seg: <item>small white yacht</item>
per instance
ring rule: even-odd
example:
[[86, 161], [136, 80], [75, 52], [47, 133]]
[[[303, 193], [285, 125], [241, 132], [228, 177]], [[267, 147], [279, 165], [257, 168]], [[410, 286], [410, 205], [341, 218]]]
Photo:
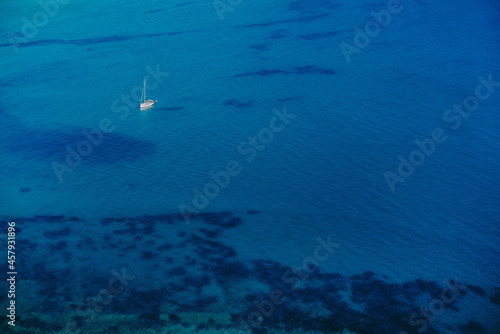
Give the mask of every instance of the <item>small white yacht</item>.
[[144, 79], [144, 85], [142, 93], [140, 106], [140, 110], [145, 110], [153, 107], [155, 102], [158, 102], [150, 99], [148, 100], [146, 100], [146, 79]]

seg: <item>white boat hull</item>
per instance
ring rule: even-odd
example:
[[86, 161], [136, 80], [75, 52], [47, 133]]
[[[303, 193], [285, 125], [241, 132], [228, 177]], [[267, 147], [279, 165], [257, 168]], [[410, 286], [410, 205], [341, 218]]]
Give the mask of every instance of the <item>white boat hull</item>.
[[143, 110], [148, 109], [153, 107], [155, 102], [152, 100], [148, 100], [140, 104], [140, 109]]

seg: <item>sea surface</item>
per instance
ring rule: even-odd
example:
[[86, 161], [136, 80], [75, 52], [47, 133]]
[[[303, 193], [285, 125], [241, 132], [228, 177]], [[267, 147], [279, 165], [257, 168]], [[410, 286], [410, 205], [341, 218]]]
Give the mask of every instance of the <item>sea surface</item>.
[[[65, 1], [5, 0], [0, 1], [0, 197], [1, 247], [7, 252], [8, 222], [16, 222], [16, 327], [2, 322], [2, 333], [339, 333], [500, 333], [500, 72], [500, 3], [495, 0], [474, 1], [418, 0], [385, 1], [337, 0], [277, 0]], [[154, 109], [139, 111], [138, 99], [147, 78], [147, 97], [156, 100]], [[8, 285], [3, 282], [0, 300], [3, 311], [9, 304]], [[282, 291], [284, 300], [272, 302], [273, 292]]]

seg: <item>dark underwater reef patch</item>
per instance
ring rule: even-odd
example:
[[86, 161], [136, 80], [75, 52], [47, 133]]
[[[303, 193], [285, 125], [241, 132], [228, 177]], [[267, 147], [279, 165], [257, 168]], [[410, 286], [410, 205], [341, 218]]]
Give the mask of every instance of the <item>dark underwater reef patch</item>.
[[222, 243], [217, 241], [206, 239], [201, 238], [195, 235], [191, 237], [192, 243], [196, 245], [195, 251], [200, 258], [209, 259], [216, 261], [220, 259], [228, 259], [236, 256], [236, 252], [233, 248]]
[[71, 284], [71, 271], [67, 268], [62, 270], [58, 269], [47, 268], [46, 264], [42, 262], [34, 262], [36, 263], [31, 263], [26, 267], [21, 269], [19, 277], [26, 279], [35, 281], [39, 286], [44, 297], [56, 296], [56, 291], [58, 287], [62, 285]]
[[364, 4], [363, 4], [361, 10], [366, 13], [370, 13], [371, 11], [375, 11], [377, 12], [384, 8], [382, 7], [381, 3], [377, 2], [368, 2]]
[[229, 106], [233, 106], [237, 108], [248, 108], [253, 106], [254, 102], [251, 100], [244, 102], [240, 101], [236, 99], [229, 99], [224, 102], [224, 105]]
[[266, 38], [269, 39], [281, 39], [286, 37], [286, 30], [279, 29], [281, 30], [276, 30], [270, 33]]
[[3, 219], [16, 222], [16, 225], [21, 225], [28, 223], [50, 223], [48, 224], [57, 223], [61, 223], [74, 222], [83, 221], [78, 217], [71, 216], [55, 215], [37, 215], [30, 217], [2, 217]]
[[318, 12], [331, 11], [338, 8], [342, 6], [342, 4], [336, 0], [317, 0], [313, 1], [307, 0], [297, 0], [291, 2], [289, 6], [289, 10], [294, 11], [305, 13], [313, 13]]
[[57, 323], [49, 323], [40, 319], [36, 317], [30, 316], [26, 317], [21, 317], [21, 319], [17, 319], [18, 321], [22, 321], [23, 325], [23, 327], [32, 328], [42, 332], [49, 333], [54, 333], [59, 331], [63, 329], [63, 326]]
[[[117, 298], [102, 312], [109, 314], [137, 315], [141, 326], [155, 327], [165, 325], [165, 315], [170, 322], [181, 323], [182, 315], [187, 312], [205, 312], [216, 303], [222, 302], [215, 297], [209, 297], [202, 294], [204, 288], [212, 283], [212, 276], [215, 283], [223, 287], [230, 285], [232, 281], [251, 279], [258, 271], [261, 279], [272, 284], [275, 289], [282, 289], [284, 301], [275, 305], [269, 304], [270, 295], [262, 293], [253, 293], [246, 296], [240, 306], [244, 311], [232, 315], [233, 323], [226, 328], [243, 327], [242, 320], [247, 326], [252, 313], [266, 311], [268, 316], [262, 316], [262, 323], [251, 328], [253, 333], [266, 333], [270, 330], [285, 329], [288, 333], [297, 330], [308, 332], [336, 333], [346, 329], [354, 333], [366, 334], [407, 332], [411, 334], [422, 333], [421, 326], [410, 325], [408, 317], [424, 305], [410, 302], [402, 297], [402, 286], [379, 279], [375, 273], [366, 273], [350, 277], [344, 277], [338, 274], [319, 274], [306, 286], [294, 288], [292, 284], [286, 283], [282, 285], [270, 283], [274, 279], [281, 281], [281, 271], [292, 269], [278, 263], [266, 260], [257, 261], [261, 269], [251, 268], [238, 261], [220, 260], [204, 273], [189, 273], [183, 266], [168, 274], [178, 278], [177, 282], [166, 284], [164, 289], [138, 290], [132, 288], [124, 293], [123, 298]], [[480, 323], [472, 319], [458, 328], [456, 332], [464, 334], [483, 333], [484, 329]], [[421, 291], [414, 292], [422, 297], [434, 288], [434, 282], [414, 282], [416, 287], [423, 287]], [[164, 303], [177, 304], [182, 313], [165, 313]], [[438, 321], [427, 324], [426, 333], [439, 334]], [[187, 293], [192, 296], [197, 295], [194, 300], [187, 302], [183, 298], [175, 299], [178, 294]], [[352, 307], [352, 302], [345, 299], [351, 290], [359, 307]], [[87, 288], [94, 286], [102, 286], [107, 282], [89, 280]], [[57, 306], [47, 301], [47, 307], [43, 312], [55, 312]], [[210, 320], [203, 323], [203, 328], [215, 328], [216, 323]], [[54, 288], [46, 289], [44, 293], [55, 293]], [[273, 269], [278, 270], [269, 277]]]
[[[250, 314], [261, 311], [256, 304], [269, 310], [270, 291], [280, 290], [284, 299], [283, 303], [273, 305], [272, 314], [263, 317], [262, 325], [253, 327], [253, 333], [264, 333], [279, 329], [335, 333], [345, 329], [360, 334], [399, 333], [406, 330], [409, 334], [416, 334], [424, 327], [409, 324], [408, 317], [416, 312], [418, 320], [426, 320], [420, 308], [429, 309], [430, 301], [443, 298], [454, 300], [444, 306], [445, 315], [436, 317], [436, 321], [427, 321], [425, 333], [434, 334], [439, 332], [443, 321], [458, 310], [462, 300], [471, 297], [498, 303], [498, 288], [492, 296], [479, 286], [464, 286], [451, 279], [448, 287], [431, 280], [418, 279], [402, 283], [394, 283], [373, 271], [350, 276], [325, 271], [320, 268], [300, 269], [267, 259], [261, 259], [250, 262], [240, 260], [236, 249], [217, 239], [226, 229], [241, 225], [243, 221], [228, 211], [204, 213], [199, 215], [186, 232], [180, 233], [179, 227], [184, 227], [185, 223], [180, 215], [148, 215], [133, 217], [110, 217], [97, 222], [100, 235], [78, 235], [75, 241], [85, 250], [73, 255], [75, 250], [61, 222], [72, 224], [68, 216], [41, 216], [29, 218], [29, 224], [43, 222], [57, 225], [47, 230], [49, 242], [45, 248], [54, 247], [55, 254], [45, 260], [49, 265], [38, 261], [37, 252], [27, 261], [22, 277], [36, 282], [40, 292], [34, 297], [45, 305], [36, 310], [48, 314], [64, 311], [68, 302], [78, 303], [81, 298], [75, 295], [75, 290], [86, 296], [94, 296], [102, 289], [107, 287], [112, 276], [108, 273], [101, 275], [76, 268], [61, 270], [48, 268], [58, 261], [63, 265], [58, 254], [67, 254], [75, 260], [89, 249], [107, 243], [103, 256], [143, 263], [151, 270], [158, 270], [157, 281], [137, 280], [102, 310], [103, 314], [135, 315], [142, 326], [156, 327], [165, 325], [170, 313], [185, 322], [182, 312], [213, 312], [216, 302], [223, 312], [232, 312], [233, 318], [232, 329], [242, 326], [238, 318], [248, 323]], [[461, 334], [479, 333], [483, 325], [474, 319], [460, 319], [461, 327], [457, 323], [452, 329]], [[237, 288], [243, 281], [246, 286], [258, 286], [266, 288], [244, 291]], [[216, 322], [205, 321], [200, 328], [216, 328]], [[167, 238], [161, 234], [161, 227], [171, 231]], [[167, 305], [177, 305], [178, 310], [171, 312]], [[74, 228], [68, 232], [71, 237], [78, 234]], [[24, 246], [29, 246], [24, 239], [18, 239]], [[152, 287], [151, 283], [158, 283], [162, 288]], [[34, 251], [39, 245], [32, 240]], [[78, 282], [78, 289], [70, 288]]]
[[265, 51], [269, 50], [269, 44], [261, 43], [257, 43], [259, 44], [254, 44], [250, 45], [250, 48], [257, 51]]
[[[54, 45], [68, 45], [83, 46], [106, 43], [122, 42], [137, 39], [152, 38], [166, 36], [171, 36], [175, 35], [193, 33], [207, 31], [199, 29], [200, 30], [193, 30], [172, 32], [129, 35], [118, 35], [99, 37], [92, 38], [72, 39], [67, 40], [61, 39], [45, 39], [34, 41], [27, 41], [23, 39], [19, 39], [14, 41], [17, 48], [26, 47]], [[11, 47], [13, 43], [2, 43], [0, 47]]]
[[191, 1], [192, 2], [187, 2], [181, 3], [174, 5], [177, 7], [182, 7], [195, 3]]
[[139, 313], [141, 318], [151, 325], [151, 321], [155, 322], [159, 320], [160, 308], [162, 303], [165, 299], [167, 292], [165, 289], [158, 289], [147, 291], [143, 291], [132, 289], [130, 294], [128, 294], [128, 298], [124, 300], [124, 305], [130, 305], [135, 311], [134, 313]]
[[[286, 301], [278, 305], [271, 304], [270, 295], [253, 295], [248, 301], [249, 309], [241, 314], [237, 317], [251, 323], [254, 312], [260, 310], [263, 321], [259, 329], [284, 327], [289, 331], [297, 329], [330, 333], [345, 329], [358, 333], [398, 333], [404, 330], [412, 334], [421, 333], [424, 323], [427, 333], [439, 333], [439, 324], [425, 321], [425, 308], [429, 308], [429, 304], [433, 296], [438, 297], [442, 292], [454, 288], [443, 287], [432, 281], [419, 280], [405, 283], [413, 288], [411, 298], [405, 295], [405, 290], [401, 284], [389, 282], [380, 278], [373, 271], [349, 277], [343, 277], [338, 274], [320, 274], [308, 276], [297, 272], [295, 276], [287, 273], [294, 272], [293, 268], [288, 268], [278, 263], [266, 260], [254, 261], [256, 274], [260, 280], [269, 284], [272, 289], [278, 290]], [[467, 287], [462, 287], [463, 291], [450, 303], [454, 304], [466, 295]], [[321, 316], [310, 312], [314, 308], [323, 310]], [[415, 322], [410, 323], [407, 318], [415, 313]], [[264, 310], [273, 315], [263, 317]], [[415, 325], [417, 319], [421, 320], [419, 326]], [[359, 307], [352, 307], [353, 302]], [[303, 276], [302, 284], [298, 284]], [[457, 305], [449, 305], [457, 309]], [[449, 281], [454, 285], [458, 282]]]
[[[160, 225], [171, 225], [175, 224], [183, 226], [185, 222], [181, 214], [161, 214], [157, 215], [147, 215], [132, 217], [109, 217], [101, 219], [101, 223], [103, 227], [111, 227], [110, 233], [115, 237], [106, 236], [108, 242], [117, 237], [124, 235], [131, 235], [138, 239], [135, 241], [140, 241], [142, 237], [154, 234], [156, 230], [155, 226]], [[234, 228], [243, 224], [242, 220], [232, 215], [231, 212], [226, 211], [224, 212], [204, 212], [197, 215], [193, 224], [196, 224], [196, 220], [205, 224], [205, 227], [200, 227], [198, 231], [209, 239], [213, 239], [219, 236], [225, 230]], [[176, 233], [179, 238], [186, 238], [186, 232], [181, 230]], [[203, 238], [196, 236], [190, 236], [189, 240], [193, 242], [197, 242]]]
[[202, 228], [198, 230], [206, 237], [211, 239], [216, 238], [222, 233], [222, 229], [217, 229], [213, 230]]
[[[38, 248], [39, 244], [34, 241], [31, 240], [26, 238], [18, 238], [17, 240], [17, 244], [24, 250], [22, 251], [30, 252], [34, 252]], [[17, 231], [20, 229], [16, 229]]]
[[279, 102], [283, 102], [295, 100], [297, 98], [292, 97], [288, 97], [286, 98], [282, 98], [278, 99]]
[[331, 69], [323, 69], [318, 67], [314, 65], [306, 65], [308, 66], [303, 66], [295, 67], [295, 72], [299, 74], [307, 74], [316, 73], [330, 75], [334, 75], [335, 71]]
[[472, 285], [468, 285], [468, 289], [475, 294], [481, 297], [485, 297], [487, 294], [485, 290], [480, 287]]
[[184, 109], [184, 107], [180, 106], [178, 107], [163, 107], [155, 108], [155, 110], [159, 110], [172, 111], [178, 111]]
[[152, 10], [145, 12], [150, 14], [152, 13], [155, 13], [160, 12], [166, 10], [164, 9], [155, 9], [157, 10]]
[[65, 222], [67, 218], [65, 216], [61, 215], [35, 215], [33, 221], [37, 221], [51, 223]]
[[495, 287], [493, 296], [491, 298], [491, 302], [496, 305], [499, 305], [500, 307], [500, 287]]
[[159, 253], [148, 251], [143, 251], [141, 257], [142, 260], [150, 260], [158, 258]]
[[279, 74], [289, 74], [290, 72], [283, 70], [278, 70], [280, 69], [275, 70], [271, 70], [261, 69], [261, 70], [254, 72], [248, 72], [236, 75], [236, 77], [256, 76], [269, 76]]
[[244, 223], [242, 220], [236, 217], [232, 217], [231, 212], [208, 212], [204, 213], [201, 213], [197, 216], [202, 219], [206, 223], [224, 229], [230, 229], [238, 226]]
[[[149, 226], [157, 224], [166, 224], [170, 225], [179, 222], [184, 222], [183, 218], [181, 214], [160, 214], [156, 215], [146, 215], [131, 217], [109, 217], [101, 219], [101, 225], [106, 226], [113, 224], [124, 224], [129, 226], [129, 230], [133, 226], [141, 225], [143, 224]], [[130, 225], [130, 223], [134, 223], [137, 225]]]
[[162, 252], [160, 251], [165, 251], [172, 250], [174, 247], [174, 245], [167, 243], [165, 243], [161, 245], [156, 248], [156, 250]]
[[[133, 39], [142, 38], [160, 37], [165, 35], [165, 33], [154, 33], [152, 34], [126, 35], [118, 35], [99, 37], [94, 38], [72, 39], [68, 40], [60, 39], [45, 39], [34, 41], [28, 41], [24, 42], [20, 41], [19, 44], [16, 44], [17, 47], [43, 46], [50, 45], [72, 45], [83, 46], [104, 43], [121, 42]], [[0, 44], [0, 47], [11, 46], [11, 44]]]
[[70, 235], [71, 231], [71, 229], [67, 226], [59, 230], [52, 230], [46, 231], [44, 232], [44, 236], [49, 239], [57, 239], [61, 237], [68, 236]]
[[238, 25], [234, 27], [238, 28], [247, 28], [260, 27], [277, 25], [287, 23], [295, 23], [308, 22], [321, 19], [330, 15], [327, 13], [323, 14], [321, 14], [309, 16], [304, 16], [290, 19], [274, 21], [269, 22], [257, 23], [242, 25]]
[[230, 283], [231, 280], [235, 280], [248, 278], [252, 274], [249, 268], [243, 263], [239, 261], [230, 260], [222, 259], [217, 259], [214, 263], [210, 269], [214, 276], [217, 281], [222, 284]]
[[125, 234], [136, 235], [141, 236], [153, 234], [155, 222], [151, 221], [140, 221], [130, 220], [132, 221], [123, 222], [120, 229], [114, 231], [113, 234]]
[[[87, 139], [80, 128], [63, 126], [61, 129], [34, 129], [26, 126], [20, 122], [13, 121], [0, 124], [0, 134], [1, 146], [7, 153], [19, 155], [25, 158], [52, 162], [59, 159], [63, 162], [68, 153], [66, 147], [69, 146], [74, 150], [79, 142]], [[155, 144], [116, 133], [109, 133], [104, 135], [102, 143], [98, 146], [93, 146], [92, 152], [87, 157], [83, 157], [82, 164], [95, 163], [113, 163], [119, 160], [129, 161], [137, 159], [142, 156], [154, 153]]]
[[[56, 243], [49, 246], [49, 249], [53, 252], [59, 252], [60, 255], [62, 251], [68, 247], [68, 243], [64, 241], [60, 241]], [[69, 253], [63, 253], [61, 254], [65, 254], [69, 255]], [[68, 258], [68, 256], [65, 257]]]
[[477, 333], [483, 333], [486, 331], [485, 330], [481, 324], [475, 321], [468, 321], [468, 322], [460, 326], [460, 330], [464, 333], [476, 334]]
[[283, 75], [296, 74], [315, 74], [334, 75], [335, 71], [332, 69], [327, 69], [321, 68], [315, 65], [307, 65], [303, 66], [298, 66], [293, 68], [293, 70], [289, 70], [275, 69], [271, 70], [265, 69], [261, 69], [258, 71], [252, 72], [248, 72], [235, 75], [235, 77], [261, 76], [269, 76], [283, 74]]
[[297, 36], [299, 37], [306, 40], [312, 40], [322, 38], [326, 38], [334, 36], [336, 36], [340, 33], [337, 31], [330, 31], [328, 32], [314, 33], [304, 34]]

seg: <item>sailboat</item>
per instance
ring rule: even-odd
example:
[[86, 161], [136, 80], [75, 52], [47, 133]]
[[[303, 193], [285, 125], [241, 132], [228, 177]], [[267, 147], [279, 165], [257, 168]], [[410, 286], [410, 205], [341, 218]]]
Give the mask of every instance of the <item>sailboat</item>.
[[146, 100], [146, 79], [144, 79], [144, 84], [142, 93], [141, 97], [140, 110], [145, 110], [153, 107], [155, 102], [157, 102], [150, 99], [148, 100]]

